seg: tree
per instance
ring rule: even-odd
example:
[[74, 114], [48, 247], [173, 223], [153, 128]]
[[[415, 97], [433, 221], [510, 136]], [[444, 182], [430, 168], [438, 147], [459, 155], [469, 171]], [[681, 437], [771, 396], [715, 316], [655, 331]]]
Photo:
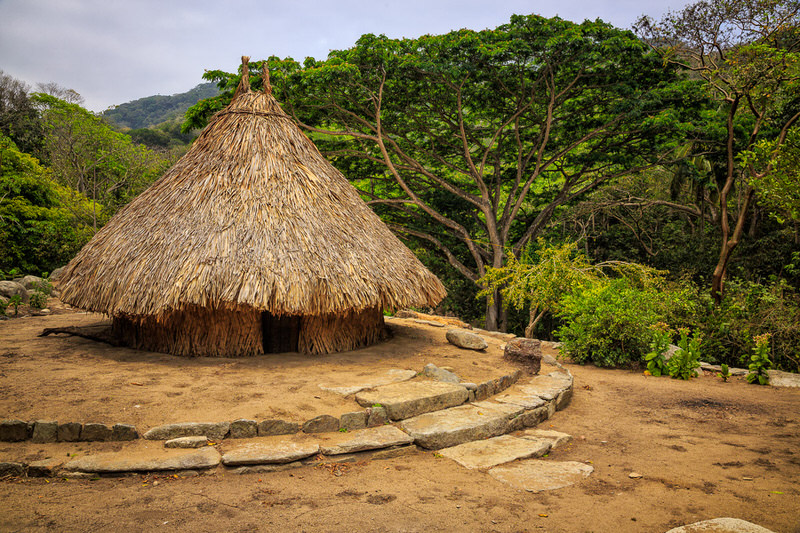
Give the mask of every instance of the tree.
[[712, 275], [711, 291], [717, 304], [721, 303], [728, 264], [742, 238], [759, 179], [771, 174], [774, 169], [774, 158], [761, 168], [740, 162], [739, 155], [751, 151], [764, 139], [772, 141], [772, 151], [780, 150], [792, 125], [800, 119], [800, 100], [798, 96], [800, 74], [800, 5], [796, 0], [702, 0], [676, 13], [669, 12], [658, 24], [648, 17], [642, 17], [637, 23], [638, 32], [649, 41], [666, 62], [681, 66], [705, 81], [708, 91], [720, 104], [719, 124], [725, 133], [722, 149], [724, 164], [717, 179], [719, 220], [721, 239], [718, 259]]
[[[516, 255], [542, 231], [557, 209], [614, 178], [647, 167], [665, 156], [664, 144], [674, 119], [663, 91], [674, 78], [674, 68], [662, 64], [634, 35], [599, 21], [579, 24], [533, 16], [514, 16], [509, 23], [494, 30], [461, 30], [442, 35], [399, 40], [366, 34], [349, 50], [332, 51], [324, 62], [308, 58], [304, 64], [272, 58], [268, 61], [278, 98], [327, 155], [350, 177], [375, 209], [401, 237], [428, 242], [465, 278], [477, 283], [489, 267], [500, 268], [505, 263], [507, 250]], [[217, 81], [223, 95], [200, 103], [189, 110], [184, 128], [199, 127], [228, 101], [239, 76], [211, 70], [204, 77]], [[500, 294], [496, 292], [487, 307], [486, 325], [490, 330], [504, 327]], [[250, 63], [257, 73], [263, 63]]]
[[29, 87], [24, 83], [6, 74], [0, 69], [0, 132], [12, 140], [19, 149], [26, 153], [37, 154], [42, 147], [43, 131], [38, 112], [29, 99], [28, 95]]
[[[75, 190], [92, 200], [93, 209], [91, 223], [96, 230], [105, 219], [143, 190], [171, 164], [171, 159], [152, 152], [143, 146], [134, 144], [128, 136], [114, 131], [98, 116], [79, 106], [42, 93], [37, 93], [34, 100], [42, 109], [43, 120], [46, 128], [45, 151], [55, 179], [62, 184]], [[98, 206], [105, 209], [98, 211]]]

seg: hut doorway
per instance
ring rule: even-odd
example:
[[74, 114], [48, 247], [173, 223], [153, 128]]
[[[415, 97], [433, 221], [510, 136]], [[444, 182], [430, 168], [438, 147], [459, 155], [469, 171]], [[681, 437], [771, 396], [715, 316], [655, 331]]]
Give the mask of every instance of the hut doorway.
[[268, 312], [262, 312], [262, 329], [263, 349], [264, 353], [271, 353], [294, 352], [298, 351], [300, 326], [301, 326], [301, 317], [297, 315], [276, 316]]

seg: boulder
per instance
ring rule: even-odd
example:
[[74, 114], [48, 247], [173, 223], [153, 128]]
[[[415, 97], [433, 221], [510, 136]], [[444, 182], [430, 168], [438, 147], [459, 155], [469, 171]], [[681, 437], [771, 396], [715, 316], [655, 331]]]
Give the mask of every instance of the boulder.
[[56, 421], [35, 421], [32, 438], [33, 442], [42, 443], [49, 443], [56, 442], [57, 438], [58, 424]]
[[49, 279], [52, 281], [57, 281], [60, 276], [62, 273], [65, 267], [61, 267], [54, 269], [50, 274]]
[[541, 367], [542, 355], [541, 341], [537, 339], [521, 338], [517, 337], [508, 341], [505, 346], [504, 353], [504, 358], [510, 361], [524, 365], [529, 370], [531, 374], [538, 374]]
[[458, 347], [466, 349], [479, 350], [483, 350], [487, 348], [488, 344], [481, 336], [466, 330], [460, 329], [451, 329], [446, 332], [447, 341]]
[[14, 295], [19, 295], [23, 303], [27, 304], [29, 301], [29, 296], [28, 292], [22, 284], [12, 281], [0, 281], [0, 295], [9, 301]]
[[25, 275], [19, 282], [25, 289], [30, 291], [35, 290], [40, 287], [43, 280], [43, 278], [37, 276], [29, 275]]

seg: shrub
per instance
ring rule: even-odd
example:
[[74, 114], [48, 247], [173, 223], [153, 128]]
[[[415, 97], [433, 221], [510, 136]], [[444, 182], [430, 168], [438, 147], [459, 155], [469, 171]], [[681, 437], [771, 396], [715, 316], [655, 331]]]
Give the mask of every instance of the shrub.
[[621, 366], [644, 358], [653, 336], [651, 325], [661, 320], [659, 293], [653, 288], [636, 288], [625, 278], [609, 280], [600, 280], [590, 283], [563, 299], [561, 316], [566, 323], [556, 332], [571, 358], [578, 363], [591, 362], [599, 366]]
[[700, 351], [701, 337], [696, 334], [690, 339], [688, 328], [681, 328], [679, 330], [681, 337], [677, 344], [679, 348], [667, 362], [666, 366], [669, 374], [672, 378], [688, 380], [696, 375], [695, 371], [700, 365]]
[[650, 327], [653, 332], [650, 344], [650, 352], [646, 354], [645, 359], [647, 363], [647, 371], [652, 375], [657, 377], [667, 374], [667, 363], [665, 359], [665, 354], [669, 347], [671, 340], [671, 333], [667, 323], [659, 322]]
[[749, 366], [749, 372], [746, 378], [749, 383], [764, 385], [768, 384], [769, 378], [766, 370], [770, 368], [772, 364], [768, 356], [769, 350], [769, 344], [770, 334], [765, 334], [754, 337], [755, 345]]
[[36, 290], [31, 293], [29, 301], [29, 305], [34, 308], [41, 309], [46, 307], [47, 303], [47, 294], [38, 290]]

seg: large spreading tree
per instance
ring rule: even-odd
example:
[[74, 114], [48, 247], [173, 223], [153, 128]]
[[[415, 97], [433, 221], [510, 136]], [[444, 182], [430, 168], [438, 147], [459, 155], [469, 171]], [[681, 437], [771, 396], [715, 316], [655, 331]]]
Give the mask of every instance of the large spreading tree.
[[[682, 96], [675, 88], [676, 72], [631, 33], [599, 21], [578, 23], [532, 16], [512, 16], [510, 23], [488, 31], [463, 30], [411, 39], [396, 39], [366, 34], [350, 49], [331, 52], [324, 62], [308, 58], [302, 65], [290, 59], [269, 58], [268, 64], [278, 98], [329, 157], [353, 180], [371, 204], [401, 237], [428, 242], [463, 276], [476, 283], [490, 267], [502, 267], [509, 253], [517, 255], [542, 232], [557, 210], [611, 180], [659, 163], [670, 156], [669, 143], [677, 120], [672, 101]], [[186, 128], [202, 127], [211, 114], [227, 104], [240, 75], [211, 70], [204, 77], [218, 82], [223, 94], [201, 102], [187, 113]], [[486, 327], [493, 329], [505, 327], [500, 292], [495, 292], [487, 308]], [[252, 83], [257, 84], [262, 62], [253, 62]]]

